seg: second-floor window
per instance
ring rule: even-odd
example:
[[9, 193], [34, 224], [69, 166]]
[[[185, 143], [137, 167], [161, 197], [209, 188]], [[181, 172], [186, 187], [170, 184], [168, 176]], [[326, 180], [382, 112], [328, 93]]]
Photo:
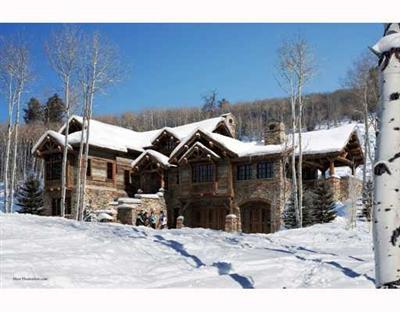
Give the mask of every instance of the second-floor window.
[[237, 180], [248, 180], [252, 178], [252, 165], [250, 164], [245, 164], [241, 165], [238, 165], [237, 168]]
[[273, 178], [274, 174], [273, 169], [273, 162], [264, 161], [257, 164], [257, 178], [260, 179], [268, 179]]
[[49, 180], [57, 180], [61, 179], [62, 165], [61, 160], [50, 160], [46, 162], [46, 179]]
[[214, 181], [214, 164], [210, 164], [206, 163], [208, 164], [196, 164], [192, 165], [192, 182], [195, 183], [199, 183], [210, 182]]
[[113, 163], [109, 162], [107, 164], [107, 179], [113, 179]]

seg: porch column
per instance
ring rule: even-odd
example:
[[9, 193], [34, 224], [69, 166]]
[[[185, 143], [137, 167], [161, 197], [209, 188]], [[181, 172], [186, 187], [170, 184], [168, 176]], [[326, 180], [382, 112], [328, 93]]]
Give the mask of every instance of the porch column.
[[329, 175], [331, 176], [335, 175], [335, 170], [334, 161], [330, 160], [329, 167]]
[[164, 172], [163, 169], [160, 173], [160, 180], [161, 178], [160, 184], [162, 189], [165, 189], [165, 179]]

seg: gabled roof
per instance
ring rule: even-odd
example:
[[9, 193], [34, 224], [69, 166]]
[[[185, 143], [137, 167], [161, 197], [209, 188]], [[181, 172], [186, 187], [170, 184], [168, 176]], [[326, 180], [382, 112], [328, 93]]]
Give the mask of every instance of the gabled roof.
[[190, 135], [193, 130], [199, 128], [211, 132], [215, 131], [221, 124], [225, 124], [226, 120], [225, 115], [221, 116], [204, 120], [187, 124], [181, 126], [173, 127], [165, 127], [159, 130], [152, 140], [151, 143], [153, 144], [156, 139], [160, 137], [163, 133], [165, 131], [173, 135], [176, 139], [181, 140]]
[[168, 162], [169, 160], [169, 158], [163, 154], [158, 152], [154, 150], [149, 149], [147, 150], [146, 150], [137, 158], [131, 163], [131, 166], [134, 167], [140, 163], [146, 156], [148, 156], [154, 159], [158, 162], [164, 167], [175, 167], [175, 165], [173, 165]]
[[[63, 149], [65, 146], [65, 136], [59, 133], [52, 130], [47, 130], [39, 139], [33, 147], [32, 146], [31, 153], [33, 154], [43, 145], [46, 141], [46, 140], [50, 139], [57, 143], [57, 145], [61, 146]], [[72, 146], [68, 144], [68, 149], [72, 149]]]
[[[226, 122], [226, 114], [218, 117], [208, 119], [175, 127], [167, 127], [160, 129], [150, 131], [140, 132], [117, 126], [105, 123], [92, 119], [90, 120], [89, 141], [90, 145], [122, 152], [128, 152], [128, 150], [133, 150], [141, 152], [147, 147], [151, 147], [155, 139], [161, 135], [164, 131], [167, 131], [175, 136], [177, 139], [182, 140], [196, 128], [201, 128], [211, 132], [218, 128], [221, 124]], [[68, 141], [71, 145], [79, 144], [81, 140], [82, 130], [69, 134]], [[80, 116], [74, 115], [70, 117], [69, 122], [73, 120], [81, 124], [83, 123], [83, 118]], [[63, 125], [58, 132], [61, 136], [67, 125]]]
[[282, 145], [264, 145], [258, 144], [254, 142], [244, 142], [219, 134], [206, 131], [202, 129], [195, 129], [192, 133], [183, 140], [173, 151], [170, 156], [170, 159], [177, 155], [188, 142], [193, 139], [194, 136], [199, 135], [203, 135], [212, 141], [219, 144], [226, 149], [238, 157], [254, 156], [263, 155], [276, 154], [284, 151], [285, 147]]
[[204, 151], [208, 154], [213, 158], [216, 159], [220, 159], [221, 157], [216, 153], [210, 149], [208, 148], [200, 142], [197, 142], [193, 145], [180, 157], [179, 162], [183, 159], [187, 157], [192, 154], [195, 150], [199, 148]]

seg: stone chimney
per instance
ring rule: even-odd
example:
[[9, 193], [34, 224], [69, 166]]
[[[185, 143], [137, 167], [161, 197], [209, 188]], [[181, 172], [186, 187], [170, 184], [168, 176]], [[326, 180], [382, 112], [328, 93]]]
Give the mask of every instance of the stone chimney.
[[265, 146], [266, 145], [279, 145], [284, 143], [286, 139], [285, 128], [284, 123], [276, 121], [273, 121], [268, 124], [265, 130], [264, 137]]

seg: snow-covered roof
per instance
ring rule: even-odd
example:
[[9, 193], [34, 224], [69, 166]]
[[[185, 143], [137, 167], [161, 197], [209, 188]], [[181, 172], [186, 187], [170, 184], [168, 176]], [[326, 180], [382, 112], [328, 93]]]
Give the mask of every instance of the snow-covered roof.
[[[123, 152], [127, 152], [129, 150], [143, 151], [143, 147], [150, 145], [151, 139], [158, 130], [143, 132], [138, 132], [125, 128], [105, 123], [92, 119], [91, 118], [89, 129], [89, 145], [95, 146]], [[73, 145], [80, 143], [82, 132], [78, 131], [70, 134], [68, 137], [68, 142]], [[70, 120], [73, 118], [82, 124], [83, 120], [82, 117], [74, 115]], [[64, 126], [59, 130], [60, 134], [64, 130], [65, 126]]]
[[[302, 133], [302, 149], [304, 155], [311, 154], [319, 154], [333, 152], [338, 152], [342, 150], [347, 144], [350, 139], [351, 135], [357, 130], [357, 124], [353, 123], [329, 129], [311, 131]], [[299, 141], [298, 134], [295, 135], [296, 153], [298, 153], [298, 145]], [[288, 145], [291, 146], [291, 140], [289, 135], [288, 141]]]
[[170, 167], [171, 166], [175, 166], [170, 164], [169, 163], [169, 157], [165, 156], [165, 155], [154, 150], [153, 150], [150, 149], [146, 150], [130, 164], [134, 167], [147, 155], [149, 155], [153, 157], [164, 166]]
[[171, 158], [176, 155], [176, 154], [183, 146], [187, 144], [190, 139], [195, 135], [200, 132], [211, 139], [220, 144], [225, 148], [240, 157], [252, 156], [263, 155], [281, 153], [284, 149], [284, 145], [262, 145], [258, 143], [254, 142], [243, 142], [239, 140], [226, 136], [216, 133], [209, 132], [202, 129], [196, 129], [188, 136], [175, 148], [171, 154]]
[[182, 155], [181, 159], [187, 157], [196, 147], [201, 149], [205, 151], [213, 157], [217, 159], [221, 158], [220, 157], [219, 155], [210, 149], [200, 142], [196, 142], [195, 144]]
[[395, 48], [400, 48], [400, 33], [392, 33], [394, 34], [387, 35], [380, 39], [372, 48], [372, 49], [376, 54], [380, 54], [390, 50], [390, 49]]
[[179, 126], [173, 128], [171, 127], [165, 127], [159, 130], [152, 140], [152, 144], [164, 131], [170, 132], [175, 137], [180, 140], [184, 139], [186, 137], [191, 134], [193, 130], [199, 128], [211, 132], [215, 131], [218, 126], [226, 120], [224, 115], [217, 117], [208, 119]]
[[[32, 155], [36, 151], [47, 138], [51, 138], [59, 145], [63, 147], [65, 146], [65, 136], [55, 131], [51, 130], [47, 130], [39, 139], [36, 143], [32, 148], [31, 153], [32, 151]], [[72, 150], [72, 146], [68, 144], [68, 148]]]
[[[95, 146], [123, 152], [127, 152], [129, 150], [144, 151], [144, 148], [152, 146], [153, 141], [164, 131], [168, 131], [178, 139], [181, 140], [193, 131], [193, 129], [200, 128], [210, 131], [214, 131], [226, 119], [223, 115], [218, 117], [208, 119], [176, 127], [167, 127], [160, 129], [142, 132], [140, 132], [117, 126], [105, 123], [92, 119], [90, 120], [89, 139], [89, 144]], [[80, 144], [82, 132], [78, 131], [68, 135], [68, 142], [73, 145]], [[84, 122], [82, 116], [72, 115], [68, 121], [75, 120], [81, 124]], [[59, 131], [60, 136], [65, 128], [65, 124]]]

